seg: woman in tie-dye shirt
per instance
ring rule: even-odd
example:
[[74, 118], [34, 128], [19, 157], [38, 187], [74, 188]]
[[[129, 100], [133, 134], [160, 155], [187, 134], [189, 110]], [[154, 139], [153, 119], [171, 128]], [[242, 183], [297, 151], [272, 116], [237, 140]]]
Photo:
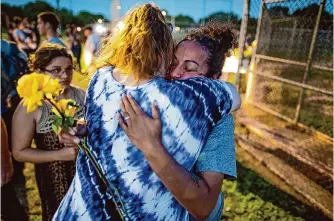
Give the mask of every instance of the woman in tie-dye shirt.
[[[194, 165], [208, 135], [217, 121], [238, 107], [235, 101], [239, 98], [235, 93], [235, 88], [225, 83], [202, 78], [197, 78], [181, 81], [171, 81], [159, 77], [165, 73], [172, 59], [173, 40], [167, 24], [160, 10], [148, 3], [131, 11], [124, 19], [125, 27], [111, 37], [104, 45], [96, 64], [100, 67], [93, 77], [88, 88], [86, 102], [86, 115], [88, 134], [88, 147], [96, 158], [105, 176], [118, 189], [111, 193], [105, 191], [92, 164], [83, 152], [79, 153], [77, 161], [77, 171], [73, 182], [53, 219], [58, 220], [117, 220], [117, 214], [113, 213], [115, 205], [109, 202], [115, 202], [123, 220], [174, 220], [178, 221], [190, 219], [190, 212], [184, 206], [185, 200], [193, 194], [186, 191], [188, 185], [196, 185], [196, 179], [188, 172]], [[121, 116], [121, 99], [130, 93], [146, 113], [151, 114], [151, 106], [153, 102], [159, 110], [162, 124], [162, 143], [166, 148], [159, 144], [139, 149], [133, 145], [120, 127], [119, 122], [130, 125], [131, 120], [125, 111]], [[173, 179], [173, 173], [180, 175], [185, 179], [175, 185], [179, 188], [184, 190], [182, 201], [165, 187], [161, 175]], [[191, 211], [192, 215], [202, 220], [200, 211]], [[152, 152], [158, 152], [162, 158], [152, 159]], [[159, 113], [153, 112], [154, 117]]]

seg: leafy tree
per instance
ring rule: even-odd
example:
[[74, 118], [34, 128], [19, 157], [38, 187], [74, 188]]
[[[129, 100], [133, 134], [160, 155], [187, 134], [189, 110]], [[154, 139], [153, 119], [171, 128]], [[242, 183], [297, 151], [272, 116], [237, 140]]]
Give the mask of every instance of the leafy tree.
[[[57, 13], [56, 9], [54, 8], [46, 2], [42, 1], [38, 1], [34, 2], [30, 2], [24, 5], [23, 8], [23, 16], [26, 17], [31, 21], [33, 21], [37, 19], [37, 15], [42, 12], [47, 11], [51, 11]], [[18, 16], [22, 16], [19, 14], [15, 15]]]
[[268, 9], [269, 14], [273, 17], [285, 17], [289, 16], [289, 8], [287, 7], [279, 6], [275, 6]]
[[104, 19], [104, 16], [100, 14], [93, 14], [87, 11], [81, 11], [76, 15], [69, 10], [65, 8], [60, 9], [59, 11], [51, 5], [44, 1], [38, 0], [35, 2], [30, 2], [22, 6], [12, 6], [8, 4], [1, 4], [1, 11], [3, 19], [7, 16], [11, 22], [15, 16], [23, 17], [27, 17], [31, 21], [37, 21], [37, 15], [42, 12], [49, 11], [54, 12], [60, 17], [62, 28], [67, 24], [75, 24], [79, 26], [84, 26], [96, 22], [99, 18]]
[[77, 20], [76, 16], [73, 15], [72, 12], [65, 8], [63, 8], [60, 10], [61, 24], [63, 27], [67, 25], [65, 24], [76, 24], [78, 23]]
[[[180, 14], [174, 17], [175, 21], [175, 26], [178, 26], [182, 28], [192, 26], [190, 25], [195, 24], [195, 22], [193, 18], [187, 15], [184, 15]], [[165, 17], [168, 22], [172, 22], [172, 17], [168, 12], [167, 10], [163, 9], [161, 9], [161, 11], [165, 11], [166, 13]]]
[[184, 27], [189, 27], [192, 23], [193, 25], [194, 21], [192, 17], [185, 15], [179, 14], [181, 15], [177, 15], [175, 18], [175, 25], [181, 27], [181, 28]]
[[103, 15], [99, 14], [93, 14], [87, 11], [80, 11], [76, 17], [77, 21], [77, 25], [82, 26], [84, 26], [93, 23], [97, 22], [98, 19], [103, 19], [104, 17]]
[[317, 4], [312, 4], [304, 8], [296, 10], [292, 15], [297, 17], [312, 16], [316, 17], [318, 13], [319, 7], [319, 5]]
[[[315, 24], [316, 19], [319, 9], [319, 5], [317, 4], [312, 4], [304, 8], [296, 10], [292, 15], [292, 16], [301, 18], [301, 22], [303, 22], [304, 20], [304, 27], [313, 28]], [[332, 29], [333, 25], [333, 13], [327, 12], [329, 11], [324, 10], [322, 13], [322, 15], [320, 21], [320, 29], [326, 29], [324, 30], [331, 29]], [[306, 19], [307, 22], [305, 22], [305, 19]]]
[[12, 21], [14, 17], [19, 15], [23, 15], [23, 11], [22, 7], [18, 6], [11, 6], [7, 4], [3, 4], [2, 2], [1, 7], [1, 14], [8, 16], [9, 20], [11, 20]]
[[[226, 22], [231, 22], [237, 24], [241, 24], [241, 19], [236, 14], [232, 13], [228, 13], [220, 11], [212, 14], [205, 18], [204, 18], [206, 23], [207, 22], [210, 20], [216, 20]], [[200, 23], [204, 22], [203, 21], [203, 18], [201, 18], [199, 22]]]

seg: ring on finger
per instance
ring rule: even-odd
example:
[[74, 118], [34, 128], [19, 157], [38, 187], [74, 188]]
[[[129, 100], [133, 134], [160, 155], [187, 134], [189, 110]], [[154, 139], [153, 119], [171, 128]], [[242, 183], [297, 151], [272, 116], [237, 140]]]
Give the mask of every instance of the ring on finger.
[[131, 118], [130, 116], [126, 116], [124, 119], [125, 121]]

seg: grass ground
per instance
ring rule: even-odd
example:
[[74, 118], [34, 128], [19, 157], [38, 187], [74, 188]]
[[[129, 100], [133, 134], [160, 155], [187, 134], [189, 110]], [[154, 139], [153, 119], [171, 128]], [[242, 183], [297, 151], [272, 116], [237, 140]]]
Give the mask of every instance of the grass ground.
[[262, 221], [266, 220], [279, 221], [320, 221], [331, 220], [322, 213], [304, 204], [282, 190], [291, 191], [291, 187], [273, 173], [260, 162], [256, 160], [241, 148], [236, 145], [237, 163], [237, 170], [238, 178], [234, 181], [225, 180], [222, 189], [225, 196], [225, 205], [222, 220], [245, 221]]

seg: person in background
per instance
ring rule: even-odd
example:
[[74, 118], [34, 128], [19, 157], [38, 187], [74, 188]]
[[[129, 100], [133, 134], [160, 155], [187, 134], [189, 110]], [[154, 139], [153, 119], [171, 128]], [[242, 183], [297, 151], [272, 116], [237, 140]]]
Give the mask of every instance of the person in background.
[[[20, 99], [16, 89], [18, 79], [23, 75], [28, 72], [27, 57], [25, 53], [19, 49], [15, 43], [1, 39], [1, 116], [5, 122], [9, 137], [11, 137], [12, 119], [15, 110], [20, 101]], [[26, 206], [27, 204], [25, 184], [25, 178], [23, 172], [24, 167], [24, 163], [18, 162], [14, 159], [12, 161], [14, 169], [14, 172], [11, 183], [15, 188], [18, 193], [18, 196], [22, 204]], [[12, 144], [10, 138], [8, 144], [9, 151], [12, 151]]]
[[55, 13], [51, 12], [43, 12], [38, 15], [37, 24], [38, 30], [41, 36], [45, 36], [47, 40], [48, 43], [53, 43], [58, 44], [64, 47], [66, 47], [66, 45], [63, 40], [63, 39], [57, 36], [57, 30], [60, 23], [60, 19], [59, 18]]
[[40, 45], [40, 35], [38, 30], [36, 21], [32, 21], [31, 24], [31, 28], [34, 33], [36, 37], [36, 44], [39, 45]]
[[11, 22], [8, 26], [7, 30], [8, 36], [8, 40], [14, 42], [15, 42], [15, 38], [13, 36], [14, 26]]
[[245, 48], [247, 49], [250, 45], [251, 47], [254, 40], [255, 40], [253, 36], [251, 35], [253, 34], [248, 33], [250, 34], [247, 34]]
[[84, 35], [86, 38], [86, 40], [84, 48], [84, 58], [86, 66], [89, 66], [92, 62], [97, 53], [100, 48], [100, 37], [95, 33], [93, 33], [93, 30], [91, 26], [89, 26], [84, 29]]
[[1, 39], [1, 115], [4, 119], [6, 123], [7, 129], [10, 129], [11, 123], [11, 117], [16, 107], [20, 101], [16, 88], [16, 84], [19, 78], [23, 75], [28, 72], [28, 64], [27, 66], [28, 59], [26, 54], [18, 48], [16, 44], [12, 42]]
[[81, 70], [80, 60], [81, 54], [81, 44], [78, 37], [78, 34], [76, 34], [76, 27], [74, 26], [68, 26], [66, 29], [66, 34], [65, 32], [67, 44], [68, 49], [71, 50], [74, 56], [77, 60], [77, 65], [78, 63], [79, 70]]
[[35, 33], [32, 28], [32, 26], [30, 22], [27, 17], [26, 17], [22, 19], [24, 27], [23, 31], [28, 38], [32, 39], [33, 43], [34, 43], [34, 47], [31, 49], [36, 50], [37, 48], [37, 38]]
[[80, 62], [82, 51], [81, 39], [80, 35], [77, 30], [77, 26], [76, 25], [72, 25], [71, 28], [72, 28], [73, 44], [72, 48], [72, 52], [77, 59], [78, 62], [77, 62], [79, 69], [80, 71], [81, 69], [81, 62]]
[[[18, 161], [35, 163], [35, 174], [42, 205], [42, 215], [43, 221], [48, 221], [52, 218], [71, 183], [75, 172], [75, 161], [77, 154], [77, 148], [66, 148], [59, 142], [57, 134], [55, 134], [52, 128], [53, 116], [56, 115], [52, 112], [50, 104], [45, 103], [35, 111], [27, 114], [27, 110], [22, 101], [18, 106], [13, 117], [12, 132], [13, 156]], [[60, 80], [60, 83], [64, 91], [57, 99], [73, 99], [78, 105], [82, 106], [84, 101], [85, 92], [71, 85], [74, 64], [72, 55], [66, 48], [58, 44], [46, 43], [41, 45], [31, 57], [29, 66], [32, 71], [43, 73]], [[82, 108], [74, 117], [81, 118], [84, 114]], [[37, 148], [32, 148], [31, 145], [33, 138]]]
[[15, 28], [13, 32], [13, 36], [18, 47], [18, 48], [22, 50], [28, 55], [32, 53], [33, 53], [34, 49], [36, 49], [36, 45], [33, 41], [33, 39], [27, 36], [24, 31], [25, 27], [23, 22], [21, 18], [19, 17], [15, 17], [13, 22], [15, 26]]
[[20, 17], [14, 17], [13, 19], [13, 23], [12, 23], [14, 28], [13, 32], [13, 36], [18, 47], [18, 48], [22, 50], [28, 48], [28, 47], [25, 42], [26, 38], [26, 36], [23, 31], [24, 27], [22, 20]]
[[71, 50], [72, 49], [73, 39], [74, 41], [72, 34], [72, 30], [69, 24], [65, 26], [67, 27], [66, 28], [65, 33], [67, 46], [68, 50]]
[[5, 123], [1, 116], [1, 203], [1, 220], [8, 221], [29, 221], [27, 214], [24, 209], [24, 208], [20, 203], [16, 195], [14, 187], [12, 186], [11, 179], [13, 175], [13, 166], [11, 160], [11, 155], [8, 148], [8, 136]]
[[[15, 40], [12, 35], [13, 31], [13, 26], [9, 19], [9, 17], [6, 13], [2, 12], [1, 15], [1, 20], [0, 24], [1, 28], [1, 39], [4, 39], [9, 40], [15, 42]], [[7, 34], [6, 36], [6, 32], [3, 31], [3, 29], [7, 30]]]
[[30, 37], [31, 39], [33, 36], [33, 34], [31, 30], [31, 25], [29, 19], [26, 17], [25, 16], [22, 20], [24, 27], [23, 31], [25, 32], [26, 36]]

